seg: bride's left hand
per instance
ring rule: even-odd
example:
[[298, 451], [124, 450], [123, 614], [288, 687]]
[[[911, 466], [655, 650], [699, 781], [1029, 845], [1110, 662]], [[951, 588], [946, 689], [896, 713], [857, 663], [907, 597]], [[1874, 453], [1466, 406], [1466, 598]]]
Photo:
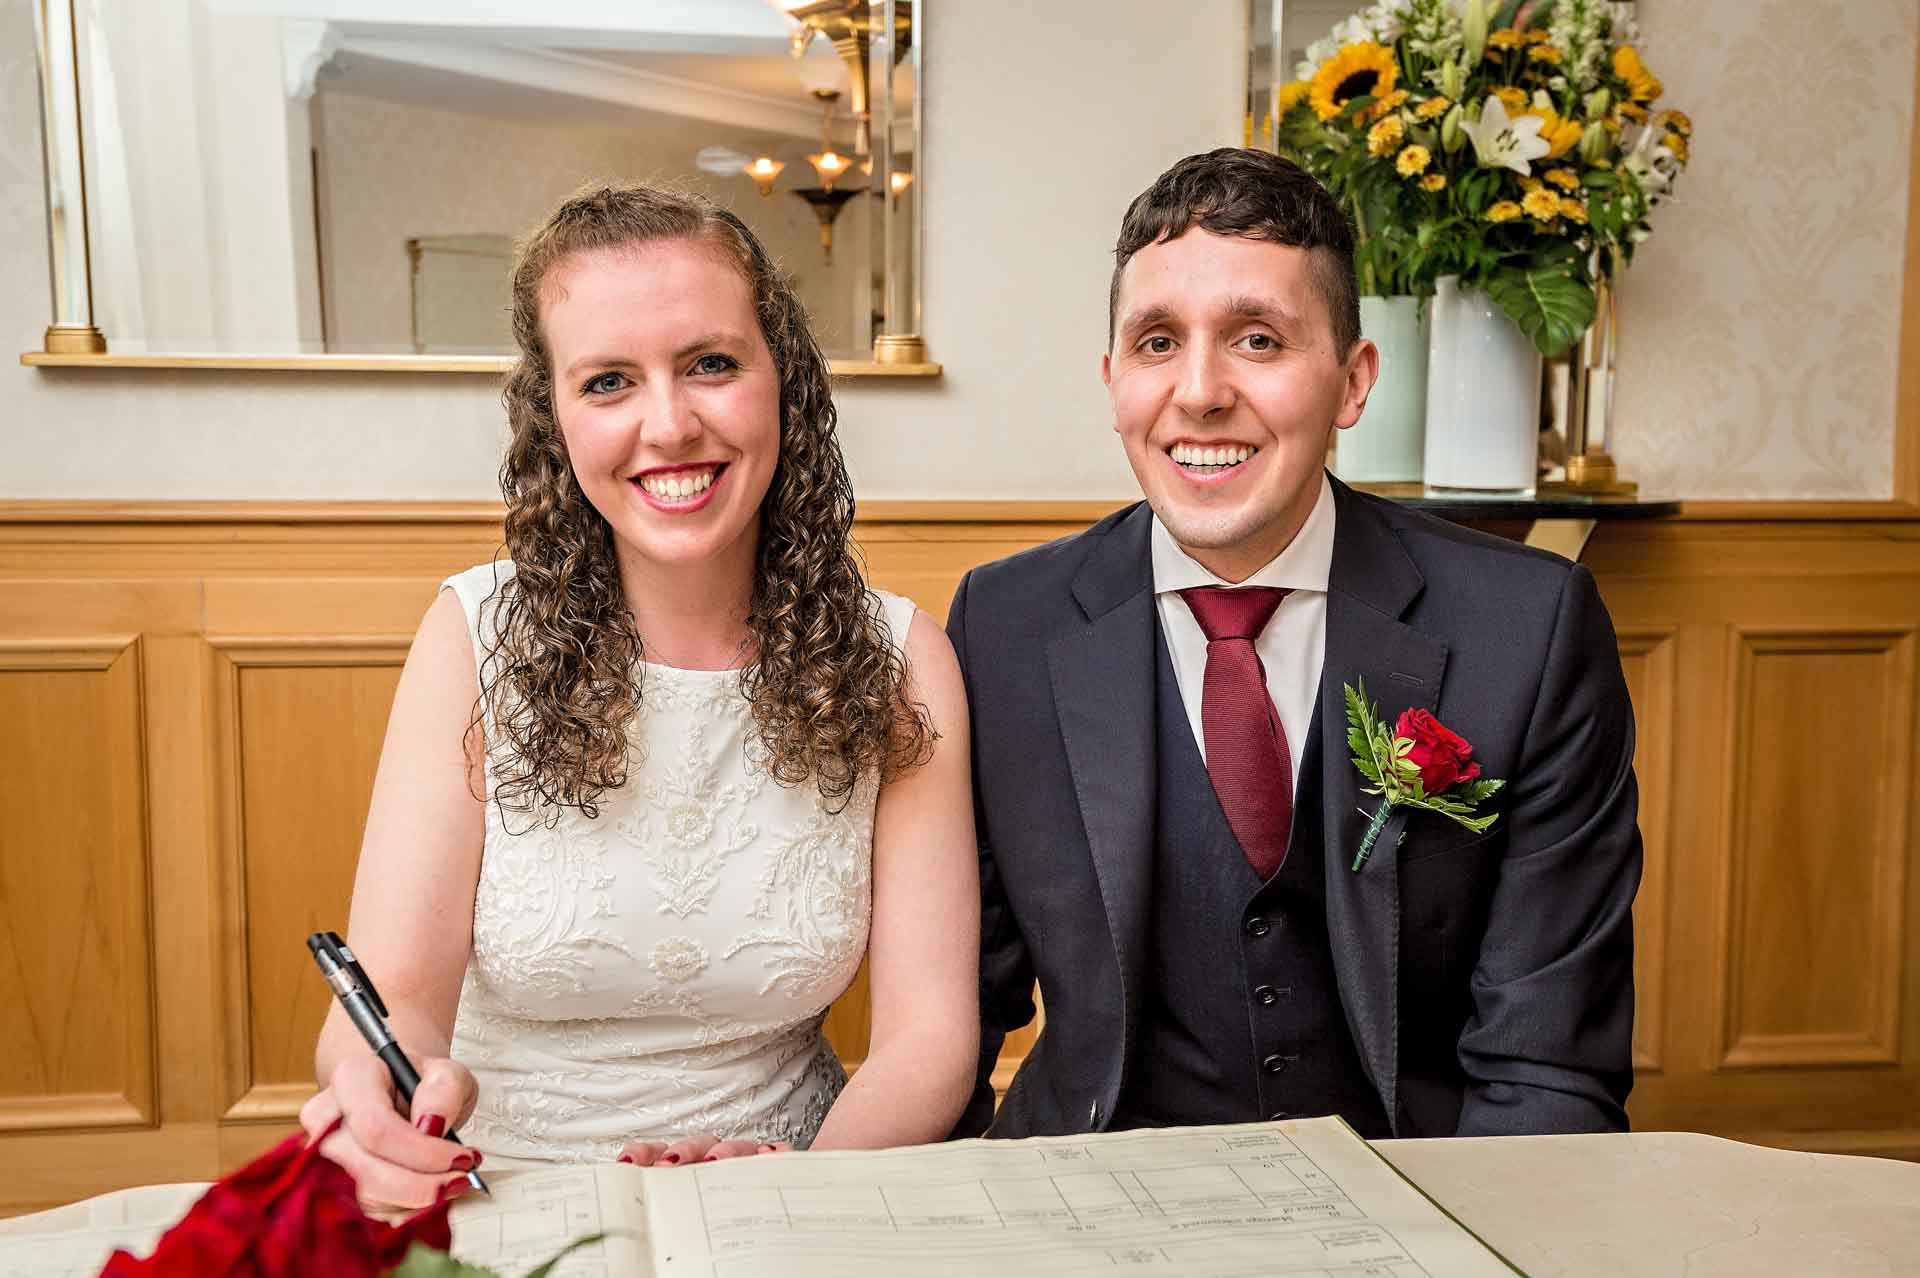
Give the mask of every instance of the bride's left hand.
[[794, 1148], [789, 1141], [759, 1142], [748, 1140], [719, 1140], [710, 1135], [703, 1134], [683, 1138], [670, 1144], [654, 1141], [637, 1141], [626, 1144], [618, 1160], [640, 1166], [673, 1166], [777, 1152], [789, 1152]]

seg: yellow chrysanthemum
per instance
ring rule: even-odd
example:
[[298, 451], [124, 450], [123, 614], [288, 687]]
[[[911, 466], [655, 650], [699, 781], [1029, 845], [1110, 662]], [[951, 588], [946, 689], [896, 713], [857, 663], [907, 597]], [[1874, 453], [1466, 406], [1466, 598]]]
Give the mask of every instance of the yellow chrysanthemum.
[[1570, 169], [1562, 168], [1555, 168], [1544, 173], [1543, 177], [1545, 181], [1556, 185], [1569, 192], [1578, 189], [1580, 183], [1578, 175]]
[[1531, 193], [1543, 189], [1543, 183], [1540, 178], [1532, 175], [1517, 175], [1515, 180], [1523, 192]]
[[1546, 63], [1557, 65], [1563, 61], [1563, 56], [1561, 50], [1555, 46], [1544, 44], [1538, 44], [1529, 48], [1527, 55], [1530, 61]]
[[1686, 137], [1677, 133], [1669, 132], [1663, 136], [1663, 143], [1673, 154], [1678, 161], [1683, 165], [1687, 163], [1689, 158], [1688, 141]]
[[1632, 45], [1621, 45], [1613, 52], [1612, 67], [1615, 75], [1627, 85], [1631, 98], [1639, 103], [1659, 98], [1665, 89], [1658, 78], [1646, 68]]
[[1410, 178], [1420, 174], [1427, 168], [1431, 160], [1431, 154], [1425, 146], [1414, 144], [1404, 148], [1396, 158], [1396, 168], [1401, 177]]
[[1617, 105], [1617, 113], [1636, 122], [1645, 122], [1649, 119], [1647, 110], [1638, 104], [1631, 102], [1622, 102]]
[[1690, 137], [1693, 131], [1691, 120], [1684, 112], [1669, 109], [1659, 112], [1653, 119], [1653, 126], [1677, 133], [1683, 137]]
[[1533, 45], [1545, 44], [1551, 37], [1549, 29], [1535, 27], [1526, 31], [1526, 40], [1528, 44]]
[[1276, 116], [1283, 118], [1308, 97], [1311, 87], [1310, 81], [1302, 80], [1294, 80], [1282, 86], [1277, 95], [1275, 107]]
[[1367, 136], [1368, 153], [1375, 156], [1384, 156], [1392, 153], [1398, 149], [1404, 137], [1404, 127], [1398, 115], [1378, 120], [1370, 129]]
[[1522, 212], [1521, 205], [1509, 200], [1503, 200], [1495, 203], [1487, 209], [1485, 215], [1488, 220], [1495, 223], [1502, 223], [1514, 220], [1520, 216]]
[[1563, 197], [1559, 201], [1559, 211], [1561, 215], [1575, 222], [1584, 224], [1589, 220], [1584, 202], [1571, 198]]
[[1447, 184], [1447, 176], [1442, 173], [1431, 173], [1422, 178], [1418, 184], [1422, 190], [1430, 192], [1437, 192], [1445, 188]]
[[1486, 44], [1488, 49], [1511, 50], [1521, 47], [1525, 42], [1525, 38], [1521, 32], [1504, 28], [1493, 31], [1488, 35]]
[[1593, 161], [1593, 167], [1604, 170], [1610, 170], [1614, 167], [1613, 162], [1610, 158], [1602, 157]]
[[1371, 118], [1377, 120], [1395, 112], [1409, 99], [1410, 95], [1405, 89], [1397, 89], [1379, 99], [1369, 112]]
[[1547, 222], [1559, 215], [1561, 207], [1561, 198], [1551, 191], [1542, 188], [1528, 192], [1521, 201], [1521, 206], [1527, 215], [1540, 222]]
[[1433, 119], [1442, 115], [1451, 107], [1452, 103], [1450, 99], [1444, 96], [1435, 96], [1420, 103], [1415, 109], [1414, 114], [1416, 119], [1424, 121]]
[[1544, 159], [1549, 161], [1558, 159], [1579, 143], [1584, 133], [1582, 126], [1575, 120], [1562, 118], [1550, 107], [1537, 107], [1526, 110], [1524, 114], [1536, 116], [1542, 120], [1542, 127], [1539, 136], [1548, 142], [1549, 149]]
[[1499, 99], [1506, 108], [1510, 116], [1525, 112], [1530, 100], [1528, 94], [1522, 89], [1516, 86], [1501, 86], [1490, 90], [1491, 94]]
[[1317, 116], [1324, 121], [1335, 117], [1346, 103], [1359, 96], [1382, 96], [1393, 91], [1399, 69], [1392, 53], [1376, 42], [1363, 41], [1345, 45], [1317, 69], [1310, 83], [1309, 99]]

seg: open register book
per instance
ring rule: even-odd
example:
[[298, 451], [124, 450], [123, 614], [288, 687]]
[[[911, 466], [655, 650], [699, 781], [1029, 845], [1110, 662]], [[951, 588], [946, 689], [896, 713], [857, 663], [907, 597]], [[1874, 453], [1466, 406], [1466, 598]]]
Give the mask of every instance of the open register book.
[[[581, 1235], [606, 1232], [606, 1240], [569, 1256], [556, 1273], [571, 1278], [648, 1274], [656, 1278], [917, 1278], [978, 1273], [1000, 1278], [1073, 1278], [1080, 1274], [1177, 1275], [1181, 1278], [1360, 1278], [1510, 1278], [1518, 1272], [1417, 1189], [1336, 1117], [1272, 1123], [952, 1144], [872, 1152], [810, 1152], [660, 1169], [612, 1165], [489, 1174], [493, 1200], [464, 1199], [453, 1213], [454, 1254], [511, 1275], [523, 1274]], [[111, 1246], [132, 1241], [123, 1220], [111, 1241], [96, 1208], [97, 1227], [77, 1233], [22, 1235], [0, 1230], [0, 1271], [43, 1278], [94, 1273]], [[180, 1186], [177, 1217], [194, 1194]]]

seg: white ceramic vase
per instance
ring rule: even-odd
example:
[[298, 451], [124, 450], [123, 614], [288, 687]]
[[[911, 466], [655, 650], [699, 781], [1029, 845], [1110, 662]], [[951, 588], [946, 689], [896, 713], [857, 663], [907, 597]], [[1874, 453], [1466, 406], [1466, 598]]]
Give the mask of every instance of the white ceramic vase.
[[1424, 299], [1410, 296], [1360, 298], [1361, 332], [1379, 348], [1380, 370], [1359, 423], [1336, 434], [1335, 473], [1348, 482], [1416, 482], [1421, 481], [1428, 356], [1427, 318]]
[[1457, 276], [1438, 280], [1430, 318], [1424, 482], [1429, 487], [1531, 495], [1536, 485], [1542, 357], [1518, 326], [1484, 293], [1460, 289]]

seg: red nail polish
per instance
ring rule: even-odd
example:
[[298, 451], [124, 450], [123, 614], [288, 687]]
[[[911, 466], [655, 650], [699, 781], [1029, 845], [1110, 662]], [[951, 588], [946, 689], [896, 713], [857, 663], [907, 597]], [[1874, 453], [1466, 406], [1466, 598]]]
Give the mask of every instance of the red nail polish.
[[443, 1136], [447, 1128], [447, 1122], [443, 1116], [435, 1114], [425, 1114], [415, 1121], [416, 1128], [429, 1137], [438, 1138]]
[[468, 1151], [455, 1156], [451, 1163], [452, 1169], [458, 1172], [464, 1173], [472, 1170], [478, 1166], [480, 1161], [480, 1155], [476, 1152]]
[[712, 1162], [719, 1161], [718, 1156], [713, 1154], [708, 1154], [700, 1161], [705, 1162]]
[[631, 1155], [622, 1153], [617, 1160], [620, 1163], [633, 1165], [637, 1165], [636, 1161]]
[[758, 1146], [757, 1152], [763, 1154], [775, 1152], [775, 1148], [772, 1144], [762, 1143]]
[[660, 1165], [673, 1165], [678, 1164], [681, 1160], [681, 1156], [673, 1153], [663, 1154], [657, 1161]]

